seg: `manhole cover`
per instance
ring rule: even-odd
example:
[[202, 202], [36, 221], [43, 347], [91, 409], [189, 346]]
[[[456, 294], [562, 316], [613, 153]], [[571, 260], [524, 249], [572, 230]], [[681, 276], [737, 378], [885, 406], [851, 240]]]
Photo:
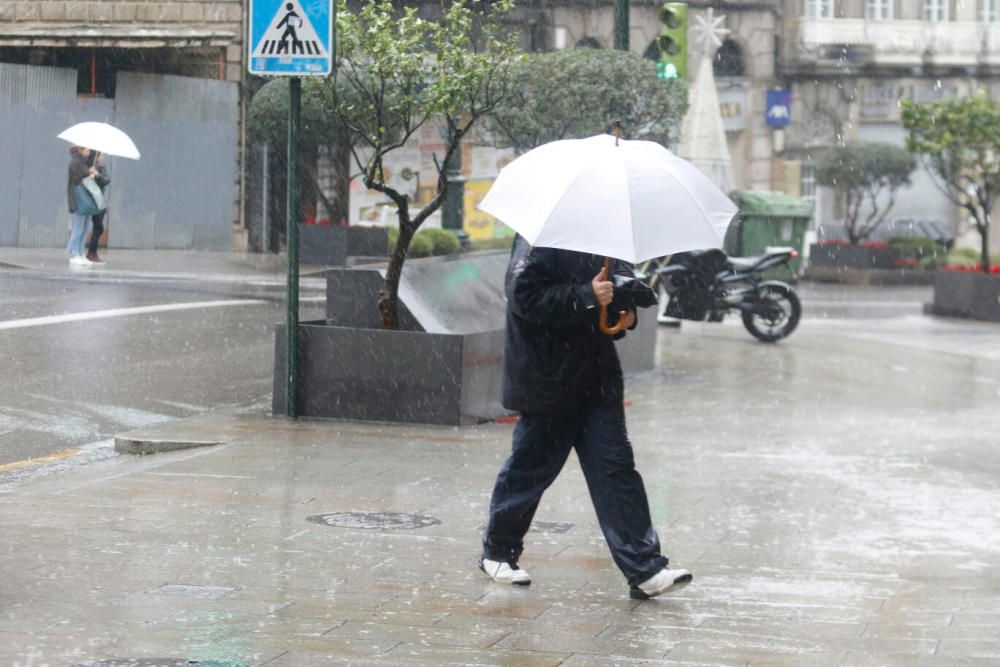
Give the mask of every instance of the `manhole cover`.
[[208, 660], [192, 660], [172, 658], [116, 658], [92, 662], [80, 663], [73, 667], [247, 667], [242, 663], [238, 663], [226, 661]]
[[437, 518], [423, 515], [388, 512], [341, 512], [315, 515], [307, 517], [308, 521], [325, 525], [346, 528], [395, 530], [404, 529], [417, 529], [441, 524]]

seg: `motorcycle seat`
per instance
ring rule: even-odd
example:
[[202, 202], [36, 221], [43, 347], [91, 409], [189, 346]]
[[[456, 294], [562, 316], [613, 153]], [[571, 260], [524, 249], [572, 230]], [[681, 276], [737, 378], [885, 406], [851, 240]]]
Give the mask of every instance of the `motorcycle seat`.
[[734, 269], [738, 271], [747, 271], [752, 270], [765, 258], [765, 254], [747, 257], [730, 257], [729, 262]]

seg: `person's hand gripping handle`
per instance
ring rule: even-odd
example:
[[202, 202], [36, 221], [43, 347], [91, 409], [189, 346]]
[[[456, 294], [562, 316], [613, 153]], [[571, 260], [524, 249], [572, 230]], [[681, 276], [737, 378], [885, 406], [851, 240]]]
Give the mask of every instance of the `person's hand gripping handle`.
[[613, 335], [625, 329], [628, 324], [625, 311], [620, 311], [618, 322], [613, 326], [608, 326], [606, 308], [612, 301], [614, 288], [612, 282], [608, 280], [610, 267], [610, 259], [606, 258], [602, 268], [592, 281], [592, 288], [595, 298], [600, 306], [599, 327], [602, 332], [608, 335]]

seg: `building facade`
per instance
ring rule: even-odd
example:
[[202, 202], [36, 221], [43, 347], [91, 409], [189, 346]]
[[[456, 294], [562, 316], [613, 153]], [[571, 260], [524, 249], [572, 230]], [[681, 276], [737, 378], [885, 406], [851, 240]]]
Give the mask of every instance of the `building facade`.
[[[911, 100], [920, 103], [965, 96], [980, 90], [998, 99], [1000, 76], [1000, 0], [783, 0], [784, 23], [781, 56], [781, 77], [792, 93], [792, 120], [776, 153], [776, 165], [787, 174], [786, 188], [806, 196], [815, 199], [818, 224], [835, 228], [839, 212], [833, 193], [815, 185], [815, 164], [827, 148], [844, 140], [881, 141], [903, 146], [906, 140], [900, 122], [900, 100]], [[974, 245], [963, 216], [937, 189], [927, 171], [920, 166], [914, 176], [912, 185], [898, 198], [891, 217], [931, 234], [934, 229]]]
[[[247, 248], [241, 210], [245, 61], [245, 14], [242, 0], [163, 2], [148, 0], [0, 0], [0, 74], [11, 93], [8, 100], [0, 94], [0, 113], [7, 121], [0, 133], [6, 143], [22, 132], [45, 137], [57, 123], [102, 120], [129, 126], [143, 154], [142, 168], [116, 161], [109, 241], [114, 246], [222, 249]], [[20, 219], [0, 220], [0, 239], [8, 226], [5, 242], [21, 245], [51, 245], [54, 241], [44, 229], [52, 226], [48, 209], [30, 199], [33, 189], [23, 189]], [[64, 145], [50, 160], [63, 162]], [[43, 113], [33, 118], [32, 105]], [[64, 180], [65, 163], [57, 167]]]

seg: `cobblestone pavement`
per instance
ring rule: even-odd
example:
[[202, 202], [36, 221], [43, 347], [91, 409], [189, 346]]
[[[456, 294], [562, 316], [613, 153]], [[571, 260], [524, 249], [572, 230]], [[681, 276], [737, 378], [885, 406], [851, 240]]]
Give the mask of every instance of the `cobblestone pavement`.
[[[808, 323], [786, 341], [772, 347], [756, 343], [738, 326], [698, 326], [661, 330], [658, 369], [630, 380], [627, 412], [637, 460], [649, 491], [654, 520], [673, 563], [694, 570], [695, 582], [675, 596], [646, 602], [631, 601], [600, 535], [575, 456], [543, 500], [522, 563], [535, 577], [532, 587], [513, 589], [493, 584], [474, 568], [492, 480], [509, 447], [510, 423], [452, 428], [341, 423], [294, 423], [253, 413], [212, 415], [150, 428], [149, 437], [220, 441], [222, 445], [143, 457], [124, 457], [0, 487], [0, 665], [76, 665], [128, 658], [199, 659], [203, 665], [460, 664], [533, 665], [985, 665], [1000, 662], [1000, 361], [990, 358], [1000, 340], [1000, 327], [949, 323], [951, 347], [919, 342], [943, 339], [935, 326], [910, 335], [905, 325]], [[440, 522], [416, 528], [385, 513], [428, 516]]]

